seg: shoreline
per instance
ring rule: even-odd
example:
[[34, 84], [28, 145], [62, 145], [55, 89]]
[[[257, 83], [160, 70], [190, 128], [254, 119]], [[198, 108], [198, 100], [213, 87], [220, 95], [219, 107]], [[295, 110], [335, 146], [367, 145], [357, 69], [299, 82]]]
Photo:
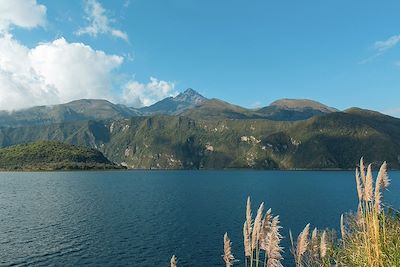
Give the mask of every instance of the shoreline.
[[[81, 169], [57, 170], [0, 170], [0, 173], [37, 173], [44, 172], [42, 173], [57, 172], [144, 172], [142, 171], [151, 172], [183, 172], [187, 171], [200, 172], [216, 171], [223, 172], [227, 172], [231, 171], [238, 172], [244, 171], [263, 172], [347, 172], [354, 171], [354, 169], [340, 169], [336, 168], [308, 169], [299, 168], [293, 169], [263, 169], [241, 168], [236, 168], [214, 169], [129, 169], [117, 168], [115, 169], [89, 169], [85, 170]], [[390, 169], [390, 171], [400, 171], [400, 169]]]

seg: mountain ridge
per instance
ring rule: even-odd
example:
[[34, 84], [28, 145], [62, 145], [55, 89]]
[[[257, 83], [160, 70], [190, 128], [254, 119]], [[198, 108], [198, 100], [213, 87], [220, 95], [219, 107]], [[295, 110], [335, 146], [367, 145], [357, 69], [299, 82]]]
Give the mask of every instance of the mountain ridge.
[[36, 106], [31, 108], [18, 110], [9, 112], [7, 111], [0, 111], [0, 126], [22, 126], [38, 124], [45, 124], [58, 123], [71, 121], [97, 120], [115, 118], [125, 118], [140, 115], [140, 112], [136, 110], [120, 104], [114, 104], [107, 100], [101, 99], [81, 99], [62, 104], [45, 106]]
[[128, 107], [122, 104], [115, 104], [107, 100], [101, 99], [81, 99], [58, 105], [40, 106], [10, 112], [6, 111], [0, 111], [0, 126], [6, 126], [11, 127], [32, 125], [36, 124], [40, 125], [72, 121], [103, 120], [122, 119], [127, 119], [134, 116], [146, 116], [158, 114], [191, 116], [198, 119], [219, 119], [223, 118], [230, 119], [266, 119], [278, 121], [291, 121], [304, 120], [314, 116], [326, 114], [332, 112], [337, 112], [338, 110], [327, 106], [313, 100], [301, 99], [282, 99], [275, 101], [268, 106], [254, 110], [235, 105], [218, 99], [209, 99], [190, 88], [174, 97], [168, 97], [157, 102], [147, 107], [137, 108]]
[[327, 113], [330, 112], [338, 112], [339, 110], [335, 108], [330, 107], [314, 100], [306, 99], [296, 99], [282, 98], [284, 99], [279, 99], [271, 103], [269, 106], [277, 106], [282, 108], [293, 109], [311, 108], [322, 111]]

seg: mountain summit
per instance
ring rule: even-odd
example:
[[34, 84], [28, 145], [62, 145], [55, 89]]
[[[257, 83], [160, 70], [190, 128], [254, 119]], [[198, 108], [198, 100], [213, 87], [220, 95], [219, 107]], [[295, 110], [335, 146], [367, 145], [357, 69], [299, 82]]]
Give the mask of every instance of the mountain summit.
[[182, 102], [191, 103], [196, 105], [200, 104], [204, 101], [208, 99], [206, 98], [193, 89], [192, 88], [188, 88], [183, 92], [178, 95], [174, 98], [175, 101]]
[[178, 114], [186, 110], [194, 107], [202, 103], [208, 99], [206, 98], [193, 89], [189, 88], [175, 97], [169, 97], [162, 100], [150, 106], [142, 108], [139, 110], [147, 114], [151, 113], [176, 114]]
[[277, 100], [270, 104], [270, 106], [274, 106], [279, 107], [285, 109], [295, 109], [300, 110], [309, 109], [318, 110], [324, 113], [337, 112], [338, 110], [334, 108], [325, 105], [316, 101], [311, 100], [307, 99], [279, 99], [281, 100]]
[[278, 121], [289, 121], [304, 120], [312, 117], [317, 115], [321, 115], [340, 111], [330, 107], [316, 101], [305, 99], [281, 99], [272, 103], [268, 106], [257, 110], [257, 113], [261, 114], [267, 118]]

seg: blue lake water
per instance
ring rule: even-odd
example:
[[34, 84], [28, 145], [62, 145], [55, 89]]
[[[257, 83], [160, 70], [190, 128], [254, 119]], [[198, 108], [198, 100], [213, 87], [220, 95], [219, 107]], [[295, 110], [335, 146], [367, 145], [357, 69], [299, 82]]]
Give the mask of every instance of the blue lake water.
[[[283, 226], [284, 244], [288, 252], [288, 229], [291, 228], [295, 235], [309, 222], [319, 228], [338, 228], [340, 214], [356, 207], [357, 201], [354, 176], [354, 172], [224, 171], [118, 171], [112, 172], [64, 172], [42, 173], [0, 173], [0, 266], [169, 266], [169, 258], [174, 254], [178, 256], [180, 266], [224, 266], [221, 256], [223, 252], [223, 234], [227, 231], [233, 242], [233, 253], [238, 259], [243, 259], [242, 230], [244, 220], [246, 197], [251, 195], [254, 211], [262, 200], [267, 207], [271, 207], [274, 214], [279, 214]], [[392, 183], [385, 195], [385, 201], [400, 208], [400, 172], [389, 172]], [[292, 266], [290, 255], [286, 254], [285, 266]]]

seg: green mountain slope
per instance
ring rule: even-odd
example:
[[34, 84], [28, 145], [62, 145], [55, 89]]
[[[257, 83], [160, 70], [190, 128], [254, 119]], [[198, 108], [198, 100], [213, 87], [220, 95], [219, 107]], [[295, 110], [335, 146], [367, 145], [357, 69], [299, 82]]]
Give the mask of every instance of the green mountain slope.
[[51, 141], [41, 141], [33, 143], [17, 145], [6, 148], [0, 149], [0, 170], [50, 170], [73, 169], [111, 169], [118, 168], [118, 166], [109, 161], [102, 153], [94, 149]]
[[304, 168], [316, 169], [331, 168], [352, 169], [362, 155], [368, 162], [379, 163], [385, 158], [392, 168], [400, 168], [400, 119], [359, 109], [326, 114], [295, 122], [274, 121], [262, 119], [220, 119], [216, 118], [198, 119], [181, 116], [171, 116], [161, 115], [109, 121], [74, 122], [50, 125], [0, 129], [0, 144], [4, 146], [42, 139], [47, 140], [55, 140], [97, 148], [112, 161], [125, 164], [130, 168], [190, 169], [235, 168], [285, 169]]

